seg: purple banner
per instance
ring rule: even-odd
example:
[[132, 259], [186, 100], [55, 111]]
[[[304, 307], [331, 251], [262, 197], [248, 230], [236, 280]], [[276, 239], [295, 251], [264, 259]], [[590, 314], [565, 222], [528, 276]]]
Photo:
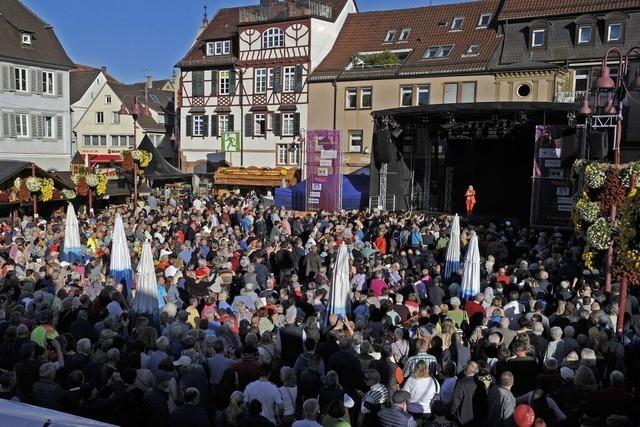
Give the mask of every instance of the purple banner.
[[323, 210], [336, 211], [341, 209], [342, 183], [342, 144], [341, 131], [335, 130], [307, 130], [307, 142], [306, 165], [307, 169], [306, 208], [309, 211]]

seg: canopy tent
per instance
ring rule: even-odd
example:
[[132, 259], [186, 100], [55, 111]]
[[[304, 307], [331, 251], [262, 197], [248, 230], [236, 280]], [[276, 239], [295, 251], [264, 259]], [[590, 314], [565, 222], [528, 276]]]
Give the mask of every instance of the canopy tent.
[[[356, 210], [368, 207], [369, 201], [369, 196], [370, 176], [363, 174], [351, 174], [342, 176], [342, 209], [347, 210]], [[302, 211], [306, 209], [306, 195], [307, 181], [305, 180], [292, 187], [286, 188], [277, 188], [275, 191], [275, 198], [274, 205], [279, 208], [283, 206], [287, 209]]]
[[349, 301], [349, 294], [351, 287], [349, 277], [349, 253], [346, 245], [342, 243], [338, 250], [333, 271], [331, 287], [329, 292], [328, 303], [327, 316], [325, 320], [328, 319], [328, 315], [333, 314], [343, 317], [348, 314], [350, 310]]
[[[68, 190], [75, 189], [75, 185], [71, 185], [67, 182], [59, 178], [56, 173], [51, 173], [39, 167], [35, 163], [19, 160], [0, 160], [0, 194], [4, 197], [0, 197], [0, 204], [15, 203], [22, 203], [17, 197], [17, 189], [13, 188], [16, 178], [24, 179], [33, 176], [40, 178], [49, 178], [53, 180], [55, 189], [52, 199], [49, 201], [59, 201], [64, 199], [59, 190], [67, 189]], [[38, 203], [42, 203], [41, 199]]]
[[470, 235], [470, 239], [464, 261], [464, 270], [462, 280], [460, 295], [463, 300], [468, 300], [472, 298], [480, 292], [480, 259], [478, 239], [476, 232], [471, 230]]
[[148, 136], [145, 136], [137, 148], [143, 150], [150, 152], [153, 156], [149, 165], [144, 171], [145, 177], [151, 180], [156, 181], [172, 182], [181, 181], [191, 181], [192, 174], [182, 172], [167, 161], [157, 149]]
[[133, 283], [133, 277], [129, 249], [127, 243], [127, 239], [125, 234], [123, 221], [119, 213], [116, 216], [112, 239], [112, 246], [110, 264], [110, 273], [116, 283], [121, 283], [128, 293], [132, 289]]
[[113, 425], [57, 411], [10, 400], [0, 399], [0, 426], [27, 427], [43, 427], [41, 426], [54, 427], [114, 427]]
[[157, 284], [152, 252], [150, 242], [144, 242], [142, 252], [137, 268], [136, 292], [132, 305], [133, 312], [140, 314], [155, 314], [158, 310]]
[[452, 222], [446, 254], [445, 263], [444, 279], [449, 279], [453, 273], [458, 271], [460, 263], [460, 223], [458, 214], [456, 214]]
[[77, 217], [73, 205], [69, 202], [65, 219], [64, 243], [63, 248], [63, 260], [70, 263], [79, 262], [83, 261], [83, 255], [81, 246], [79, 229]]

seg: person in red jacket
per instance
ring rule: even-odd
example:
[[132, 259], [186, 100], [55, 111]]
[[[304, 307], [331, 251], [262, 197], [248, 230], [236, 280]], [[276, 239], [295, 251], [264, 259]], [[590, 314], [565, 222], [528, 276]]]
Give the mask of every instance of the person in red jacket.
[[378, 236], [375, 240], [374, 243], [379, 252], [383, 255], [386, 255], [387, 251], [387, 244], [385, 236], [383, 231], [379, 231]]

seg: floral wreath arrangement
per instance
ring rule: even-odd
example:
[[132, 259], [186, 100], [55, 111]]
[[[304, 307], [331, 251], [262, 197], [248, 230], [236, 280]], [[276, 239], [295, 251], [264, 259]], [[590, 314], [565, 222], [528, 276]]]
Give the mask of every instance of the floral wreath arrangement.
[[153, 157], [152, 153], [148, 151], [140, 149], [133, 149], [122, 152], [123, 160], [123, 169], [127, 172], [131, 172], [134, 168], [134, 163], [137, 164], [138, 168], [143, 169], [148, 167]]
[[[640, 225], [640, 197], [636, 188], [632, 188], [632, 183], [640, 184], [640, 163], [637, 162], [619, 165], [583, 160], [577, 160], [572, 166], [572, 177], [582, 177], [584, 184], [583, 192], [575, 202], [572, 217], [576, 231], [584, 233], [586, 243], [582, 257], [585, 267], [592, 270], [595, 258], [604, 258], [604, 253], [613, 243], [615, 254], [613, 268], [614, 277], [618, 279], [625, 277], [633, 284], [640, 284], [640, 242], [637, 230]], [[608, 218], [612, 207], [616, 208], [617, 216], [615, 220]]]
[[[59, 199], [63, 197], [63, 193], [54, 186], [54, 180], [51, 178], [47, 178], [31, 177], [23, 178], [19, 178], [19, 177], [14, 180], [13, 191], [14, 200], [25, 202], [31, 201], [32, 195], [36, 195], [39, 193], [41, 201], [46, 202], [55, 199]], [[11, 196], [9, 201], [12, 201]]]
[[97, 196], [101, 196], [105, 194], [107, 189], [107, 180], [106, 176], [100, 174], [84, 173], [81, 172], [73, 176], [73, 181], [75, 182], [77, 194], [84, 197], [88, 195], [89, 190], [93, 190]]
[[77, 195], [75, 191], [66, 189], [62, 189], [61, 192], [62, 196], [67, 200], [71, 200], [76, 198]]

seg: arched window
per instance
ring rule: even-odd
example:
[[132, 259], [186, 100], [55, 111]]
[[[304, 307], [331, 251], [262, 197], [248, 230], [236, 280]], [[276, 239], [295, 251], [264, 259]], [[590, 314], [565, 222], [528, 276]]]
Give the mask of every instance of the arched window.
[[278, 48], [284, 46], [284, 30], [277, 28], [271, 28], [263, 33], [263, 48], [269, 49], [270, 48]]

